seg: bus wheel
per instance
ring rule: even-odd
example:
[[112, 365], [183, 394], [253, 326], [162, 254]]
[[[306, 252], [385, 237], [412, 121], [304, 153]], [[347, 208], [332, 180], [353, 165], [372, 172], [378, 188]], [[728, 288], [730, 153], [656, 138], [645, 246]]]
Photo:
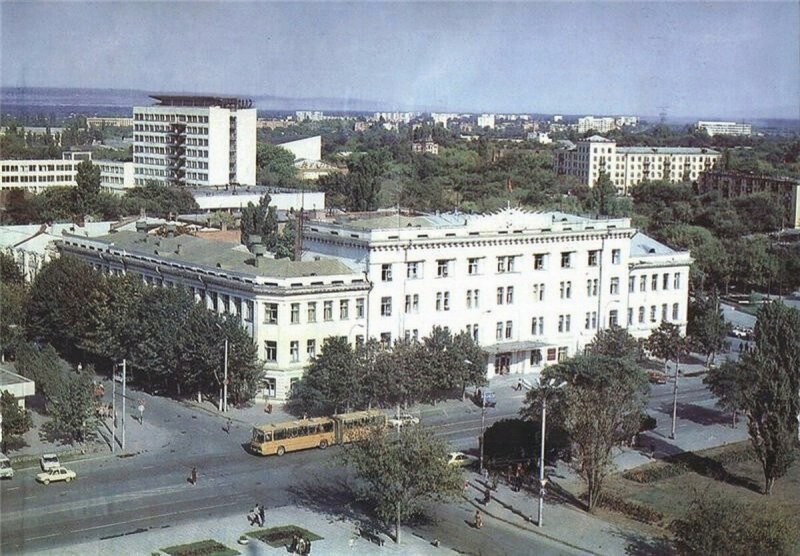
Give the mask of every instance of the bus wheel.
[[279, 446], [277, 449], [276, 453], [279, 457], [280, 456], [284, 455], [285, 451], [285, 450], [284, 446]]
[[328, 441], [324, 439], [320, 441], [319, 446], [320, 449], [325, 450], [328, 446]]

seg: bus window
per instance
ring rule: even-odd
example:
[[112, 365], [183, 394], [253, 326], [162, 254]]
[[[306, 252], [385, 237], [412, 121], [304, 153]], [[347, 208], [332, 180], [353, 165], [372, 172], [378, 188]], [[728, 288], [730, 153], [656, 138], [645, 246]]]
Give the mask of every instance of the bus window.
[[282, 440], [286, 438], [286, 430], [284, 429], [278, 429], [274, 431], [274, 440]]

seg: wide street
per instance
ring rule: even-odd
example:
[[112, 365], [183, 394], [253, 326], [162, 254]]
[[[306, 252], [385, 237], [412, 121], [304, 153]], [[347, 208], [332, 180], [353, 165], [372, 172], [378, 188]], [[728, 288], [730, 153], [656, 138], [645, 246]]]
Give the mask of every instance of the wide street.
[[[249, 424], [236, 420], [229, 435], [222, 429], [223, 419], [213, 413], [160, 398], [147, 397], [147, 424], [158, 423], [158, 431], [143, 439], [137, 421], [128, 421], [128, 439], [145, 448], [125, 458], [103, 453], [66, 464], [79, 475], [72, 483], [37, 484], [34, 479], [39, 467], [19, 468], [13, 480], [0, 483], [1, 543], [3, 553], [25, 553], [182, 524], [196, 519], [244, 515], [257, 501], [272, 509], [297, 504], [325, 514], [360, 518], [347, 488], [348, 474], [337, 462], [338, 447], [326, 451], [312, 450], [279, 457], [256, 457], [243, 448], [250, 435]], [[415, 410], [424, 425], [431, 427], [455, 449], [474, 449], [481, 430], [481, 409], [468, 401], [448, 401], [435, 406], [425, 405]], [[452, 505], [436, 508], [436, 526], [422, 525], [423, 533], [465, 550], [486, 543], [486, 534], [470, 540], [471, 531], [463, 525], [463, 511]], [[516, 382], [507, 377], [494, 385], [498, 401], [497, 408], [486, 409], [486, 427], [499, 419], [515, 417], [525, 395], [511, 388]], [[499, 552], [514, 553], [513, 546], [533, 546], [539, 541], [544, 552], [558, 552], [551, 542], [512, 527], [501, 535], [506, 546], [492, 545]], [[682, 379], [679, 401], [682, 407], [713, 404], [713, 396], [705, 390], [699, 378]], [[671, 384], [654, 386], [649, 405], [651, 411], [664, 412], [665, 404], [671, 404]], [[187, 480], [191, 467], [197, 467], [199, 475], [197, 486], [190, 485]], [[486, 524], [490, 527], [507, 527], [500, 523]], [[133, 392], [129, 397], [144, 396]]]

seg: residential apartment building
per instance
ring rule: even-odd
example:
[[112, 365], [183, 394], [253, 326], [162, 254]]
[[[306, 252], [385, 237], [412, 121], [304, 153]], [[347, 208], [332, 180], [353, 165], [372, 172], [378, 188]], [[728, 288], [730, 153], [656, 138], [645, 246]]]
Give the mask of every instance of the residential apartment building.
[[615, 118], [611, 117], [602, 117], [598, 118], [593, 116], [586, 116], [578, 119], [577, 128], [578, 133], [585, 133], [592, 130], [598, 133], [606, 133], [617, 128]]
[[412, 152], [420, 154], [424, 154], [439, 155], [439, 146], [430, 136], [423, 140], [414, 141], [412, 144]]
[[728, 122], [722, 121], [698, 121], [696, 125], [697, 129], [706, 131], [709, 136], [720, 135], [749, 136], [752, 134], [752, 125], [745, 123]]
[[300, 122], [308, 120], [314, 122], [322, 121], [324, 117], [323, 111], [307, 111], [296, 111], [295, 114], [296, 120]]
[[686, 181], [696, 181], [702, 172], [713, 169], [718, 163], [721, 155], [718, 151], [706, 148], [672, 147], [617, 147], [616, 142], [597, 135], [579, 141], [574, 147], [557, 150], [555, 157], [556, 173], [576, 176], [584, 184], [593, 187], [602, 171], [607, 174], [620, 193], [627, 194], [631, 187], [643, 181], [654, 180], [665, 180], [673, 182]]
[[170, 185], [204, 186], [237, 183], [247, 185], [255, 185], [256, 151], [256, 111], [249, 100], [229, 97], [183, 96], [179, 95], [152, 95], [158, 104], [146, 107], [133, 107], [134, 131], [133, 159], [135, 171], [135, 185], [143, 185], [152, 180]]
[[477, 128], [485, 128], [494, 129], [496, 124], [495, 121], [495, 114], [483, 114], [477, 117]]
[[732, 198], [762, 192], [768, 192], [778, 197], [785, 210], [785, 227], [800, 228], [800, 180], [791, 178], [733, 172], [715, 171], [702, 173], [698, 184], [700, 193], [705, 193], [709, 191], [718, 191], [726, 198]]

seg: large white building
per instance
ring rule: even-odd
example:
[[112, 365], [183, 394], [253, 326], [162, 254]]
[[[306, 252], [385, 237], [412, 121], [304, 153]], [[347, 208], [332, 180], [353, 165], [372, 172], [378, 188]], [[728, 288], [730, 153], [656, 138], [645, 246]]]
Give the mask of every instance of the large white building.
[[616, 324], [626, 328], [636, 337], [645, 337], [664, 320], [686, 328], [690, 253], [674, 251], [631, 228], [630, 219], [595, 220], [559, 213], [530, 213], [512, 209], [493, 214], [479, 215], [452, 214], [407, 216], [396, 213], [308, 222], [304, 232], [304, 261], [259, 260], [241, 246], [213, 244], [195, 237], [158, 238], [134, 232], [112, 234], [101, 238], [65, 238], [60, 248], [110, 272], [140, 274], [146, 282], [161, 285], [183, 284], [193, 290], [197, 300], [214, 310], [236, 315], [253, 337], [265, 366], [266, 395], [281, 400], [328, 336], [344, 336], [354, 343], [373, 336], [387, 345], [399, 338], [424, 338], [436, 324], [455, 332], [466, 330], [488, 352], [487, 374], [538, 372], [546, 366], [582, 351], [600, 329]]
[[184, 96], [178, 95], [153, 95], [158, 104], [146, 107], [133, 107], [134, 143], [133, 150], [136, 185], [143, 185], [151, 180], [170, 185], [204, 186], [236, 183], [255, 186], [256, 174], [256, 111], [249, 100], [230, 97]]
[[596, 135], [579, 141], [575, 147], [558, 150], [555, 156], [555, 168], [557, 173], [576, 176], [584, 184], [593, 187], [602, 172], [607, 174], [620, 193], [627, 194], [630, 187], [647, 180], [665, 180], [673, 182], [686, 181], [696, 181], [702, 172], [714, 168], [721, 156], [718, 151], [706, 148], [674, 147], [617, 147], [616, 142]]
[[76, 187], [77, 166], [83, 161], [68, 159], [42, 159], [40, 160], [0, 160], [0, 190], [21, 190], [32, 193], [37, 194], [53, 187]]
[[495, 116], [494, 114], [482, 114], [477, 117], [477, 126], [480, 128], [485, 128], [494, 129], [496, 125]]
[[700, 130], [705, 130], [709, 136], [720, 135], [749, 136], [752, 134], [752, 124], [721, 121], [697, 121], [697, 128]]
[[123, 194], [129, 189], [135, 187], [135, 172], [134, 163], [129, 161], [97, 160], [93, 163], [100, 168], [101, 182], [101, 188], [106, 191]]
[[593, 130], [599, 133], [606, 133], [617, 128], [617, 124], [614, 117], [602, 117], [598, 118], [593, 116], [586, 116], [578, 119], [577, 128], [578, 133], [585, 133]]

